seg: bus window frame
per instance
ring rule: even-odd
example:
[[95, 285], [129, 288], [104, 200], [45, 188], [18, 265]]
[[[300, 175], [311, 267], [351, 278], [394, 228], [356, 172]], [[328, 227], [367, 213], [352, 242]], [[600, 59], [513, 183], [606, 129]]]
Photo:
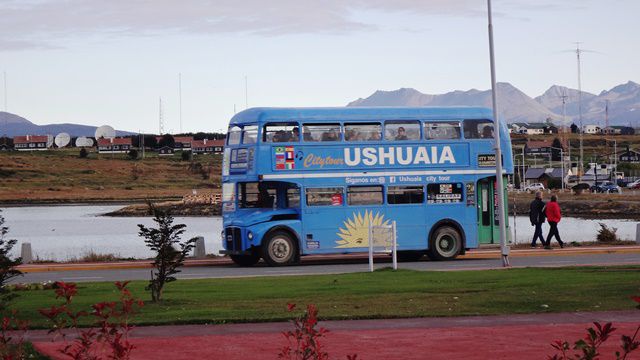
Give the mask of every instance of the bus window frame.
[[[241, 143], [243, 126], [233, 125], [229, 127], [227, 131], [227, 137], [226, 141], [227, 145], [240, 145]], [[237, 142], [234, 141], [232, 144], [231, 140], [234, 138], [230, 135], [234, 134], [235, 136], [236, 132], [238, 135]], [[238, 128], [237, 129], [239, 130], [232, 130], [234, 129]]]
[[[324, 123], [318, 123], [311, 122], [307, 123], [302, 123], [301, 127], [302, 129], [302, 137], [304, 142], [311, 143], [333, 143], [342, 142], [344, 138], [343, 135], [343, 127], [342, 123], [338, 122]], [[338, 131], [338, 136], [336, 140], [322, 140], [324, 133], [320, 135], [320, 139], [316, 140], [308, 140], [304, 138], [305, 128], [308, 126], [324, 126], [328, 128], [333, 128], [337, 127]], [[313, 133], [311, 133], [313, 137]]]
[[[345, 198], [345, 190], [344, 186], [313, 186], [311, 187], [305, 187], [304, 191], [305, 199], [305, 203], [304, 201], [306, 207], [329, 207], [327, 208], [336, 207], [344, 207], [346, 203]], [[340, 205], [333, 205], [332, 203], [326, 204], [309, 204], [309, 191], [317, 190], [319, 189], [340, 189], [340, 193], [342, 200]], [[336, 194], [336, 191], [328, 192], [326, 193]]]
[[[413, 205], [414, 206], [418, 205], [423, 207], [427, 202], [426, 185], [387, 185], [386, 188], [385, 204], [391, 206], [405, 206], [409, 205], [409, 206]], [[393, 203], [389, 202], [390, 188], [421, 188], [422, 192], [422, 202], [398, 203]]]
[[[343, 125], [343, 141], [347, 143], [352, 143], [373, 142], [381, 142], [383, 133], [383, 126], [382, 122], [345, 122]], [[378, 131], [379, 139], [369, 139], [369, 138], [362, 140], [353, 140], [347, 139], [346, 134], [347, 136], [348, 127], [360, 127], [364, 126], [378, 126]], [[367, 132], [371, 134], [375, 132]]]
[[[351, 186], [347, 186], [346, 193], [347, 197], [345, 202], [347, 206], [381, 206], [385, 204], [385, 187], [382, 185], [355, 185]], [[361, 194], [364, 193], [380, 193], [380, 203], [353, 204], [351, 202], [351, 194]], [[366, 188], [380, 188], [379, 192], [377, 191], [349, 191], [352, 189], [363, 189]]]
[[[449, 205], [464, 204], [466, 199], [465, 190], [465, 185], [463, 181], [458, 182], [454, 181], [449, 182], [436, 182], [427, 184], [425, 190], [425, 201], [427, 206], [431, 206], [435, 205], [439, 206], [444, 205]], [[444, 184], [460, 185], [461, 193], [460, 191], [461, 196], [460, 201], [450, 202], [430, 202], [429, 197], [429, 185], [442, 185]]]
[[[446, 141], [459, 140], [463, 139], [463, 128], [462, 121], [458, 120], [431, 120], [427, 121], [423, 121], [423, 140], [430, 141]], [[435, 124], [457, 124], [457, 137], [453, 138], [428, 138], [428, 132], [426, 128]]]
[[[382, 133], [382, 138], [384, 141], [395, 142], [402, 142], [419, 141], [423, 139], [423, 135], [422, 130], [423, 126], [423, 122], [419, 120], [385, 120], [384, 123]], [[405, 140], [399, 140], [395, 139], [396, 135], [391, 139], [387, 138], [387, 129], [388, 125], [397, 124], [396, 131], [399, 127], [403, 127], [408, 134], [407, 127], [399, 124], [411, 124], [412, 123], [417, 125], [418, 134], [416, 138], [408, 138]]]
[[[496, 125], [495, 121], [491, 119], [462, 119], [462, 134], [464, 139], [473, 141], [478, 140], [488, 141], [495, 140], [495, 133], [496, 129], [495, 125]], [[468, 122], [472, 122], [476, 123], [476, 131], [478, 130], [477, 127], [482, 122], [491, 124], [492, 132], [492, 137], [489, 138], [481, 136], [480, 132], [477, 132], [477, 137], [467, 137], [466, 125]]]
[[[262, 125], [262, 134], [260, 138], [262, 143], [269, 144], [294, 143], [299, 143], [301, 140], [300, 134], [300, 130], [301, 126], [300, 126], [299, 122], [294, 121], [282, 122], [275, 121], [273, 122], [268, 122]], [[298, 140], [279, 141], [277, 142], [273, 141], [273, 136], [270, 141], [266, 141], [269, 134], [267, 130], [267, 126], [280, 126], [286, 129], [282, 131], [290, 131], [292, 134], [294, 128], [298, 128]], [[285, 130], [289, 127], [291, 127], [291, 130]]]
[[[246, 145], [250, 145], [257, 144], [258, 140], [259, 132], [259, 128], [257, 124], [247, 124], [242, 127], [241, 136], [241, 144]], [[250, 128], [255, 131], [255, 136], [253, 137], [254, 141], [252, 142], [246, 142], [245, 140], [245, 136], [248, 132], [247, 129]]]

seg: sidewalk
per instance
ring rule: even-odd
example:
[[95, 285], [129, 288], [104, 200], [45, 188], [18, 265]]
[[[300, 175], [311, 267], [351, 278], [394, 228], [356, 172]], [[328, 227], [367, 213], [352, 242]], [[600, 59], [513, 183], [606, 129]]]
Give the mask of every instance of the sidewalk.
[[[97, 270], [118, 269], [136, 269], [152, 267], [152, 262], [148, 260], [93, 263], [64, 263], [30, 264], [21, 265], [17, 269], [25, 273], [55, 271]], [[640, 253], [640, 245], [629, 245], [627, 246], [606, 246], [572, 247], [550, 251], [539, 249], [523, 249], [511, 250], [510, 257], [572, 255], [609, 253]], [[344, 255], [314, 255], [304, 256], [300, 259], [303, 264], [319, 264], [361, 262], [366, 260], [368, 255], [363, 253]], [[185, 266], [189, 267], [206, 266], [226, 266], [234, 264], [228, 257], [218, 257], [207, 259], [190, 259], [185, 261]], [[463, 259], [487, 259], [500, 257], [500, 250], [496, 248], [481, 248], [472, 250], [458, 258]], [[389, 259], [389, 255], [374, 255], [379, 262]]]
[[[572, 342], [583, 337], [594, 321], [605, 323], [611, 321], [617, 329], [601, 351], [607, 359], [619, 346], [621, 334], [632, 334], [640, 323], [640, 311], [616, 311], [610, 312], [576, 313], [556, 313], [444, 318], [425, 318], [374, 320], [332, 321], [320, 322], [319, 326], [325, 327], [329, 332], [322, 342], [332, 359], [346, 359], [347, 354], [358, 354], [358, 359], [485, 359], [542, 359], [554, 353], [550, 345], [554, 340], [561, 339]], [[260, 323], [256, 324], [200, 325], [144, 327], [136, 328], [131, 336], [136, 348], [131, 359], [259, 359], [276, 359], [279, 351], [287, 343], [281, 331], [293, 329], [291, 323]], [[30, 338], [38, 350], [55, 359], [62, 359], [55, 352], [62, 344], [49, 342], [45, 331], [31, 333]]]

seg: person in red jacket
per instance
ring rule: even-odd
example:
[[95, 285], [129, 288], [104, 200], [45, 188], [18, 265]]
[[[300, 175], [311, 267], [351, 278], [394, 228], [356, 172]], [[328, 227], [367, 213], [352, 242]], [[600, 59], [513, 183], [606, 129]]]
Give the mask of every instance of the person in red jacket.
[[563, 243], [560, 237], [557, 226], [561, 219], [561, 213], [560, 208], [557, 202], [557, 195], [552, 195], [549, 203], [546, 204], [545, 212], [550, 228], [546, 241], [545, 249], [551, 249], [550, 239], [555, 236], [561, 248], [563, 248]]

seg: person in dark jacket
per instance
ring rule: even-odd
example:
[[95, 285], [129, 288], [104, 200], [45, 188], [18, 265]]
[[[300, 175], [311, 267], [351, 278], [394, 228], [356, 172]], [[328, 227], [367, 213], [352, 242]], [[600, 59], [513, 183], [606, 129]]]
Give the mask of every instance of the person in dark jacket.
[[542, 232], [542, 225], [545, 221], [545, 213], [544, 211], [545, 203], [542, 199], [542, 194], [539, 190], [535, 195], [535, 199], [531, 202], [530, 207], [530, 219], [532, 226], [535, 226], [535, 229], [531, 245], [534, 249], [536, 246], [536, 242], [539, 238], [541, 245], [546, 246], [545, 241]]
[[558, 232], [557, 224], [561, 221], [561, 213], [560, 208], [557, 202], [557, 196], [552, 194], [550, 202], [546, 206], [545, 210], [545, 214], [548, 220], [550, 226], [550, 230], [547, 237], [546, 242], [545, 249], [551, 249], [550, 243], [552, 236], [555, 236], [561, 248], [563, 248], [563, 243]]

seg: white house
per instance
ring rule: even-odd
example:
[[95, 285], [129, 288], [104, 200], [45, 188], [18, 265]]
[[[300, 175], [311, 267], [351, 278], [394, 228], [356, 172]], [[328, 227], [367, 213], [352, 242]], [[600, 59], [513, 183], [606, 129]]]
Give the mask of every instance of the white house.
[[583, 125], [583, 129], [582, 130], [584, 134], [597, 134], [601, 133], [601, 129], [599, 126], [595, 125]]

